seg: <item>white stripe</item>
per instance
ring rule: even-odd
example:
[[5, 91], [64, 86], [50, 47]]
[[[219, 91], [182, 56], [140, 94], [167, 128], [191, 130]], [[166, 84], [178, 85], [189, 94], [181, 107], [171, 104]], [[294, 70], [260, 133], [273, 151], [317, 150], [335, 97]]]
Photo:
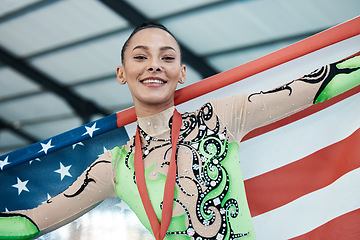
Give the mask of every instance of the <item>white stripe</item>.
[[331, 220], [344, 214], [360, 208], [360, 191], [358, 185], [360, 181], [360, 167], [348, 173], [329, 186], [304, 196], [288, 204], [267, 213], [254, 217], [253, 221], [257, 238], [259, 240], [265, 239], [270, 240], [272, 239], [277, 240], [287, 239], [301, 235], [310, 231], [318, 227]]
[[134, 122], [124, 126], [126, 131], [127, 131], [128, 135], [131, 141], [132, 136], [135, 136], [137, 124], [137, 120], [136, 122]]
[[360, 128], [360, 93], [359, 93], [321, 111], [282, 127], [248, 140], [240, 144], [240, 161], [243, 172], [244, 180], [251, 178], [283, 166], [307, 156], [331, 144], [335, 143], [344, 139]]
[[178, 112], [193, 111], [197, 109], [207, 102], [213, 99], [217, 99], [233, 95], [255, 92], [272, 89], [299, 78], [326, 64], [338, 61], [358, 52], [360, 44], [360, 35], [359, 35], [321, 49], [275, 67], [230, 85], [224, 87], [220, 89], [201, 96], [177, 106]]

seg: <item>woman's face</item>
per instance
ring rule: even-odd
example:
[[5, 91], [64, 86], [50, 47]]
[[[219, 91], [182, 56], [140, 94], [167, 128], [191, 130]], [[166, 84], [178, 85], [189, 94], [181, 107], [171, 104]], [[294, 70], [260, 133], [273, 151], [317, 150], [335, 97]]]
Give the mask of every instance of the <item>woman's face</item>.
[[170, 34], [163, 30], [155, 28], [150, 28], [141, 30], [132, 36], [125, 50], [123, 66], [117, 68], [117, 80], [122, 84], [127, 82], [133, 98], [134, 104], [136, 108], [152, 109], [156, 109], [160, 112], [174, 105], [174, 94], [178, 82], [183, 83], [185, 80], [185, 75], [186, 67], [181, 64], [181, 55], [179, 47], [175, 39]]

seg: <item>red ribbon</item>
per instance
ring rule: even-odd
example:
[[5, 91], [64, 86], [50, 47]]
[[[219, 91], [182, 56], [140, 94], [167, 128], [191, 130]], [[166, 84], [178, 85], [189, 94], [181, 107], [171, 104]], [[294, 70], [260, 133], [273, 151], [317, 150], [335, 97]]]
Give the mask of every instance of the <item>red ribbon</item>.
[[177, 168], [175, 159], [177, 143], [182, 123], [182, 118], [175, 108], [172, 123], [171, 136], [172, 152], [164, 190], [161, 224], [160, 225], [152, 205], [150, 201], [146, 185], [144, 169], [144, 165], [142, 155], [141, 144], [139, 132], [138, 127], [135, 136], [135, 150], [134, 163], [137, 186], [141, 199], [147, 215], [154, 235], [157, 240], [163, 240], [169, 227], [172, 215], [173, 209], [173, 205], [175, 188], [175, 184], [176, 172]]

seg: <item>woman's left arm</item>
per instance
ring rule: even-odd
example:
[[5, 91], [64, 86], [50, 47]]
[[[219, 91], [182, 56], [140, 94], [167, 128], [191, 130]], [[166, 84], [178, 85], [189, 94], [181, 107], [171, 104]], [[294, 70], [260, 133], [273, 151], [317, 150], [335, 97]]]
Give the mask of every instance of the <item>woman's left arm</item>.
[[[214, 102], [215, 109], [222, 111], [222, 109], [227, 112], [225, 119], [234, 135], [241, 138], [247, 133], [256, 128], [270, 123], [302, 110], [314, 104], [322, 102], [327, 100], [348, 90], [360, 85], [360, 55], [356, 55], [340, 61], [322, 67], [300, 78], [282, 86], [268, 91], [262, 91], [246, 95], [236, 96]], [[226, 103], [226, 107], [222, 106]]]

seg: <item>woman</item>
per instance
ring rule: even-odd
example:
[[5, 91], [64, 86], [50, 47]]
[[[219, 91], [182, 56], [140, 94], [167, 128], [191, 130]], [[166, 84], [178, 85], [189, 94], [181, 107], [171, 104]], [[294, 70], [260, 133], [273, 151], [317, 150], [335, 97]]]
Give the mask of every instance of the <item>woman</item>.
[[138, 129], [135, 137], [124, 146], [117, 147], [103, 155], [92, 164], [67, 190], [34, 209], [4, 214], [0, 220], [0, 235], [7, 237], [15, 235], [26, 239], [48, 232], [78, 217], [106, 198], [118, 197], [124, 200], [137, 215], [142, 223], [153, 233], [156, 239], [256, 239], [247, 202], [239, 164], [238, 147], [241, 140], [249, 131], [307, 107], [318, 101], [323, 101], [324, 90], [326, 86], [331, 86], [334, 74], [340, 71], [334, 63], [279, 88], [270, 91], [230, 97], [207, 103], [195, 112], [179, 114], [174, 107], [174, 93], [178, 83], [184, 83], [186, 78], [186, 68], [181, 62], [181, 51], [175, 37], [162, 25], [150, 23], [142, 25], [136, 28], [124, 45], [122, 51], [122, 66], [117, 68], [117, 79], [120, 84], [127, 84], [131, 92], [138, 120]]

